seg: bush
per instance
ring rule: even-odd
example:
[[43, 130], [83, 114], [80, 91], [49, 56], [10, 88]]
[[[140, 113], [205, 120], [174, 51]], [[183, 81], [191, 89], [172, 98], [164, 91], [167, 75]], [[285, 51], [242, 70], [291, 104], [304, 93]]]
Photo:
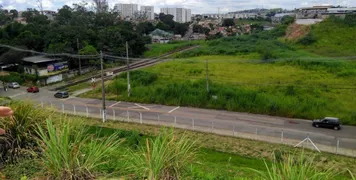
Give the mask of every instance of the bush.
[[129, 162], [133, 164], [129, 167], [140, 176], [140, 179], [156, 180], [161, 179], [180, 179], [181, 173], [190, 166], [189, 165], [195, 161], [197, 153], [197, 148], [195, 148], [195, 143], [189, 140], [187, 136], [184, 135], [178, 138], [172, 131], [165, 131], [159, 135], [152, 140], [146, 140], [146, 146], [142, 148], [138, 153], [131, 151], [128, 152]]
[[[64, 120], [57, 128], [51, 121], [46, 121], [46, 129], [39, 126], [38, 129], [38, 133], [40, 137], [37, 142], [42, 147], [43, 153], [41, 160], [49, 178], [60, 179], [90, 179], [95, 177], [94, 170], [99, 166], [110, 162], [106, 161], [110, 155], [111, 150], [118, 148], [121, 141], [116, 133], [113, 134], [104, 138], [97, 138], [96, 135], [88, 135], [88, 128], [79, 124], [74, 124]], [[48, 128], [48, 133], [45, 132]]]
[[297, 42], [303, 45], [310, 45], [317, 41], [317, 39], [312, 35], [313, 34], [309, 32], [305, 37], [302, 38]]
[[261, 175], [261, 179], [268, 180], [280, 180], [284, 179], [303, 180], [307, 179], [310, 180], [321, 180], [319, 179], [328, 180], [333, 180], [338, 173], [333, 169], [335, 168], [330, 167], [326, 169], [321, 169], [315, 166], [314, 159], [313, 157], [306, 157], [303, 153], [299, 155], [289, 155], [276, 158], [276, 156], [270, 167], [265, 161], [266, 171], [262, 171], [251, 169]]
[[[134, 71], [130, 72], [130, 80], [134, 83], [138, 85], [142, 85], [145, 86], [149, 85], [153, 83], [157, 80], [157, 76], [158, 77], [156, 73], [153, 73], [144, 71], [136, 70], [138, 71]], [[127, 73], [123, 73], [118, 77], [123, 78], [127, 78]]]
[[0, 118], [0, 126], [7, 132], [1, 139], [2, 143], [1, 148], [2, 154], [1, 161], [4, 162], [9, 161], [13, 163], [17, 159], [28, 155], [32, 155], [31, 152], [36, 146], [36, 140], [38, 137], [37, 132], [39, 127], [43, 127], [42, 128], [45, 133], [46, 129], [44, 126], [46, 124], [44, 123], [47, 118], [51, 117], [52, 113], [51, 111], [41, 109], [37, 107], [33, 104], [29, 102], [17, 102], [13, 101], [8, 105], [13, 109], [14, 113], [13, 117]]

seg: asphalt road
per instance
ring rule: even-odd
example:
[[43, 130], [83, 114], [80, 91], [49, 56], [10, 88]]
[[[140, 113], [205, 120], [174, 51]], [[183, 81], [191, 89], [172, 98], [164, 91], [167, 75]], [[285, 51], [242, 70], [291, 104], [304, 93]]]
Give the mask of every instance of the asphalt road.
[[[340, 148], [356, 149], [356, 127], [352, 126], [343, 126], [341, 130], [337, 131], [330, 129], [315, 128], [311, 126], [311, 121], [307, 120], [287, 118], [236, 112], [231, 112], [219, 110], [212, 110], [184, 107], [177, 107], [153, 104], [139, 104], [127, 102], [106, 101], [107, 115], [113, 117], [115, 112], [115, 117], [127, 117], [128, 112], [131, 119], [140, 119], [140, 115], [145, 120], [149, 120], [161, 122], [174, 123], [190, 126], [205, 127], [207, 128], [212, 127], [216, 129], [229, 130], [238, 132], [253, 133], [267, 137], [280, 137], [282, 130], [284, 138], [302, 140], [308, 136], [314, 143], [332, 146], [336, 146], [336, 139], [340, 138]], [[57, 99], [53, 96], [55, 92], [44, 89], [40, 89], [40, 93], [33, 94], [25, 92], [25, 86], [18, 89], [10, 89], [6, 93], [0, 88], [0, 96], [8, 96], [14, 99], [23, 100], [32, 100], [38, 103], [42, 103], [46, 106], [53, 106], [60, 110], [75, 112], [86, 113], [87, 109], [90, 116], [100, 117], [102, 102], [101, 100], [74, 97], [70, 97], [66, 99]]]

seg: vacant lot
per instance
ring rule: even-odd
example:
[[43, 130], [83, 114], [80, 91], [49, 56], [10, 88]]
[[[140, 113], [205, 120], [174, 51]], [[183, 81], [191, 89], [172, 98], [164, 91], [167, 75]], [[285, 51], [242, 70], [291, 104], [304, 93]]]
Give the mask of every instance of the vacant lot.
[[[269, 62], [245, 60], [242, 59], [253, 59], [253, 54], [248, 56], [207, 56], [185, 59], [178, 59], [163, 63], [132, 73], [132, 90], [130, 99], [126, 95], [126, 75], [124, 74], [108, 84], [107, 89], [109, 99], [173, 105], [190, 106], [204, 108], [226, 109], [232, 111], [240, 111], [265, 114], [312, 119], [324, 116], [334, 116], [342, 118], [345, 124], [356, 124], [356, 105], [355, 92], [356, 86], [355, 75], [356, 63], [328, 60], [318, 61], [302, 60]], [[208, 59], [210, 92], [206, 91], [206, 63]], [[100, 89], [83, 95], [84, 97], [100, 98]], [[211, 97], [217, 95], [217, 100]]]

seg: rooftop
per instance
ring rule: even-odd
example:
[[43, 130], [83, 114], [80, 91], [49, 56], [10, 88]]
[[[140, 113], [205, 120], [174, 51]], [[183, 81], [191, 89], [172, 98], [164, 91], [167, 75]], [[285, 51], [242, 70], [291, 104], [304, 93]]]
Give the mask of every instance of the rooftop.
[[33, 56], [24, 58], [23, 57], [23, 61], [27, 62], [36, 63], [50, 62], [53, 61], [61, 60], [61, 58], [50, 58], [43, 56]]

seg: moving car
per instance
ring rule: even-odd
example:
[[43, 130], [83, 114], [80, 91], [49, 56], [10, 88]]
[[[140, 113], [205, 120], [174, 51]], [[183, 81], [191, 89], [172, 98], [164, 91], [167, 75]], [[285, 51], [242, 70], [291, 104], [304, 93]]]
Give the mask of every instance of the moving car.
[[17, 88], [21, 88], [20, 87], [19, 83], [15, 82], [12, 82], [8, 83], [8, 88], [13, 88], [13, 89]]
[[61, 92], [57, 92], [54, 96], [54, 97], [59, 98], [68, 98], [69, 97], [69, 93], [66, 91], [59, 91]]
[[331, 128], [335, 130], [340, 130], [341, 128], [341, 124], [339, 119], [334, 117], [326, 117], [322, 119], [313, 120], [312, 125], [317, 128], [321, 127], [326, 128]]
[[27, 88], [27, 92], [33, 92], [34, 93], [39, 92], [39, 88], [35, 86], [34, 86]]

